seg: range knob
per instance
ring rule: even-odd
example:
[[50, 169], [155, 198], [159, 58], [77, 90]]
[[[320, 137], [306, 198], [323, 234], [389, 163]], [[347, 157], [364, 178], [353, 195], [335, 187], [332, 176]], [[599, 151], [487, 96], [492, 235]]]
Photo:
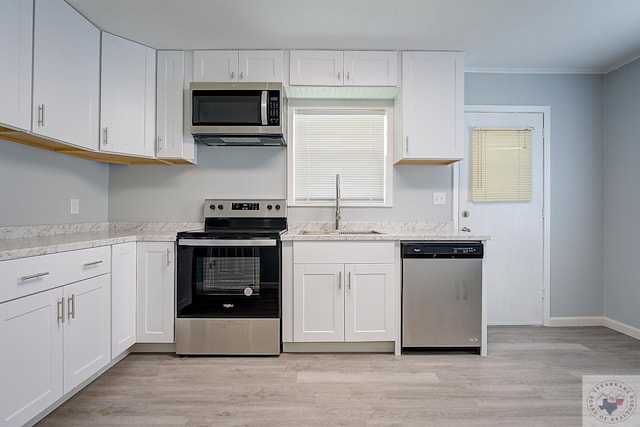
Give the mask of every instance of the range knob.
[[216, 208], [215, 204], [212, 204], [208, 207], [212, 210], [215, 210]]
[[220, 204], [216, 207], [220, 210], [223, 210], [224, 206], [221, 204]]
[[273, 208], [274, 207], [270, 204], [268, 204], [267, 207], [268, 210], [272, 210]]
[[281, 206], [278, 204], [276, 204], [275, 207], [276, 210], [280, 210]]

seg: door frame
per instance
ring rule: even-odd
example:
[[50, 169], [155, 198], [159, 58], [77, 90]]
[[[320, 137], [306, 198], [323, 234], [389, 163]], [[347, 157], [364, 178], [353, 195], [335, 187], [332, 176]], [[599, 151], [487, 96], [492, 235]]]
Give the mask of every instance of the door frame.
[[[543, 234], [543, 285], [542, 289], [543, 307], [543, 326], [550, 326], [550, 299], [551, 295], [550, 286], [550, 224], [551, 220], [550, 191], [550, 145], [551, 141], [550, 134], [550, 119], [551, 110], [550, 106], [524, 106], [502, 105], [465, 105], [464, 113], [538, 113], [543, 115]], [[452, 170], [452, 214], [454, 231], [459, 229], [459, 219], [460, 167], [459, 163], [454, 163]]]

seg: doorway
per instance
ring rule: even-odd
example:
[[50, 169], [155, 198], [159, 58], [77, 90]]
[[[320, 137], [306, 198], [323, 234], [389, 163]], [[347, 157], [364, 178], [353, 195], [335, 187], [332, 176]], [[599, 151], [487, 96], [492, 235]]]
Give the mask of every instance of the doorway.
[[[474, 234], [486, 234], [491, 236], [491, 240], [487, 242], [485, 263], [487, 323], [491, 325], [547, 325], [549, 321], [550, 304], [549, 299], [549, 167], [549, 117], [550, 111], [548, 107], [516, 107], [489, 106], [485, 107], [467, 107], [465, 114], [465, 158], [454, 167], [454, 196], [454, 224], [462, 234], [468, 230]], [[531, 139], [531, 196], [525, 200], [512, 201], [498, 200], [480, 200], [473, 192], [473, 170], [472, 135], [485, 130], [518, 130], [529, 129]], [[476, 146], [475, 155], [479, 155]], [[478, 166], [476, 161], [476, 175]]]

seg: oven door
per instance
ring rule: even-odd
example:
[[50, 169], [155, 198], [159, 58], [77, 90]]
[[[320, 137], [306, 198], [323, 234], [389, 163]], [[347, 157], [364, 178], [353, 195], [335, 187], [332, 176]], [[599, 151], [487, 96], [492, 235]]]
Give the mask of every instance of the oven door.
[[274, 238], [252, 239], [194, 239], [185, 238], [178, 239], [177, 286], [177, 318], [280, 318], [281, 281], [281, 245], [279, 240]]

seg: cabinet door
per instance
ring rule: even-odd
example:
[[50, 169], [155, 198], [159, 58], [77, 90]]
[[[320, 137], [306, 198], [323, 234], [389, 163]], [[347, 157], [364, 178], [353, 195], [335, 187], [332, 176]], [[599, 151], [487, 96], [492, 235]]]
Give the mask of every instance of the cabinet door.
[[33, 0], [3, 0], [0, 4], [0, 58], [0, 94], [0, 123], [13, 127], [25, 130], [31, 130], [31, 88], [32, 66], [32, 44]]
[[394, 264], [346, 264], [345, 269], [346, 276], [345, 299], [345, 341], [388, 341], [396, 339], [396, 307], [394, 287]]
[[101, 130], [100, 149], [107, 152], [154, 157], [155, 123], [155, 50], [108, 33], [102, 33], [102, 67]]
[[110, 273], [71, 284], [64, 287], [65, 311], [64, 344], [64, 393], [68, 392], [95, 373], [108, 364], [111, 359], [110, 346], [111, 342], [110, 329]]
[[185, 154], [183, 138], [183, 99], [185, 56], [183, 51], [157, 51], [157, 104], [156, 123], [157, 145], [157, 158], [171, 159], [180, 158], [185, 158]]
[[238, 51], [239, 67], [239, 74], [238, 79], [242, 82], [282, 82], [283, 78], [283, 51]]
[[174, 302], [175, 286], [175, 254], [173, 242], [138, 242], [137, 247], [137, 342], [144, 343], [174, 343], [175, 306]]
[[397, 61], [398, 53], [394, 51], [344, 51], [344, 86], [396, 86], [398, 65]]
[[63, 394], [62, 360], [63, 354], [62, 342], [63, 326], [59, 321], [62, 297], [62, 289], [54, 289], [0, 304], [0, 341], [2, 348], [0, 354], [0, 425], [22, 425], [60, 398]]
[[114, 358], [124, 352], [135, 343], [136, 335], [136, 242], [112, 245], [111, 295], [111, 357]]
[[194, 51], [193, 81], [208, 82], [229, 82], [238, 81], [238, 51], [235, 50], [223, 51], [200, 50], [202, 51]]
[[400, 152], [395, 155], [402, 159], [461, 159], [463, 154], [462, 135], [464, 102], [463, 95], [463, 55], [459, 53], [437, 52], [403, 52], [403, 90], [402, 102], [403, 138]]
[[34, 133], [74, 145], [98, 151], [99, 124], [100, 31], [63, 0], [37, 0], [35, 4], [33, 67], [33, 88], [32, 129]]
[[313, 342], [344, 341], [344, 268], [343, 264], [294, 264], [294, 341], [301, 342]]
[[297, 85], [336, 86], [343, 86], [343, 51], [290, 51], [290, 85]]

